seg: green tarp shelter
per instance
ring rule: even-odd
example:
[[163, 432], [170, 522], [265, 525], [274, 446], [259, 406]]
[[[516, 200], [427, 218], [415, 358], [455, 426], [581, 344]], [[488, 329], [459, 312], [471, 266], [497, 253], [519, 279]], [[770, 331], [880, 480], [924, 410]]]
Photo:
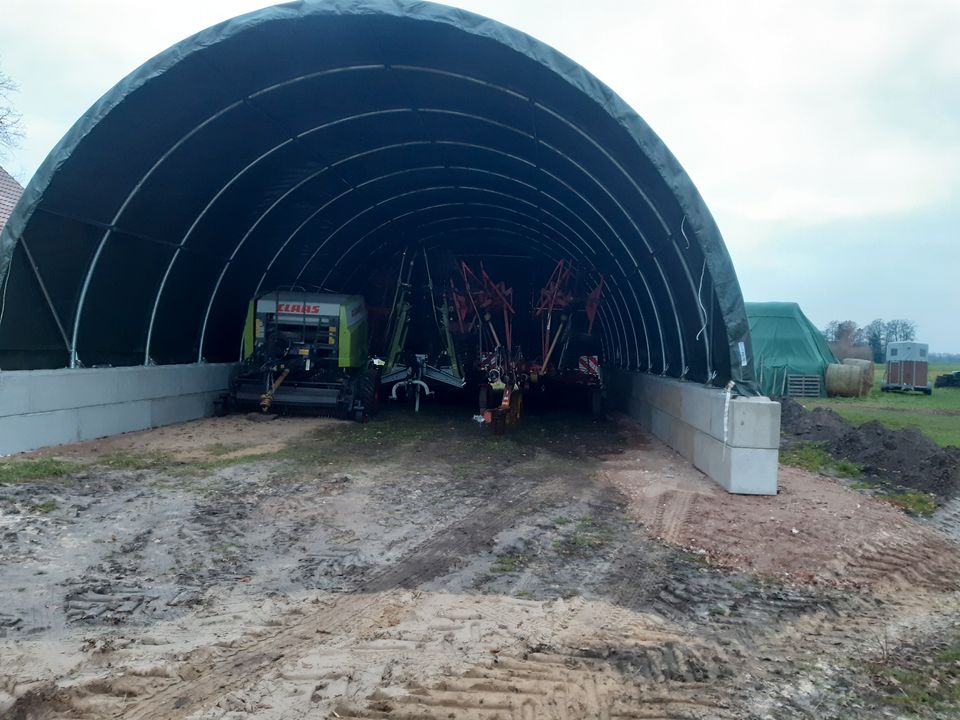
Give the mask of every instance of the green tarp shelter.
[[[824, 373], [828, 364], [838, 362], [823, 335], [804, 314], [797, 303], [787, 302], [746, 302], [745, 306], [752, 338], [758, 381], [763, 394], [774, 396], [793, 394], [825, 394]], [[819, 377], [819, 383], [803, 382], [800, 377], [795, 377], [791, 389], [790, 376]], [[813, 385], [818, 385], [819, 391], [812, 391]], [[798, 391], [800, 387], [806, 388], [806, 392]]]

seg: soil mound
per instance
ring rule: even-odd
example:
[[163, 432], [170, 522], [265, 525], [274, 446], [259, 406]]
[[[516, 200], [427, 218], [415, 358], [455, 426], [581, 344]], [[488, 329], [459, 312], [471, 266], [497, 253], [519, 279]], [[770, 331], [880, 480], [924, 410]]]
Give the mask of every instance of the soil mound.
[[875, 420], [859, 426], [853, 425], [831, 410], [819, 407], [809, 412], [799, 403], [789, 398], [781, 398], [781, 427], [785, 443], [800, 441], [822, 442], [834, 456], [856, 462], [862, 466], [867, 475], [948, 498], [955, 496], [960, 488], [960, 448], [942, 448], [916, 429], [890, 430]]
[[796, 440], [820, 442], [834, 442], [852, 430], [853, 426], [838, 414], [828, 408], [819, 408], [809, 411], [798, 402], [790, 398], [781, 398], [781, 431]]

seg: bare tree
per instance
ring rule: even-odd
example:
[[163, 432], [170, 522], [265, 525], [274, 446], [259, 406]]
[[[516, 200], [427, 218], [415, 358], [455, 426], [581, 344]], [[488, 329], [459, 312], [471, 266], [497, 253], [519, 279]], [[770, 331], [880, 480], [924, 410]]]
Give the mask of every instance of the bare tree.
[[916, 334], [916, 324], [912, 321], [904, 319], [890, 320], [886, 325], [887, 342], [910, 341], [915, 340]]
[[851, 320], [846, 320], [838, 323], [835, 333], [835, 342], [851, 345], [861, 344], [862, 340], [862, 331], [856, 322]]
[[19, 89], [16, 83], [0, 69], [0, 158], [4, 158], [10, 150], [18, 146], [23, 136], [23, 130], [21, 114], [14, 107], [11, 96]]

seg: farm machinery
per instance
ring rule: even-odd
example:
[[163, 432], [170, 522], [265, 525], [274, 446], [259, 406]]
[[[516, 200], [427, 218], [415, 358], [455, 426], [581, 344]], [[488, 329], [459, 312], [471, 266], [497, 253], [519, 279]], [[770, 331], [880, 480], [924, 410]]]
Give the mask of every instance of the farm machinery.
[[[387, 351], [380, 382], [386, 386], [391, 386], [390, 399], [397, 400], [399, 391], [406, 397], [412, 397], [415, 411], [420, 409], [421, 396], [429, 397], [435, 394], [429, 383], [438, 383], [461, 390], [466, 384], [454, 345], [450, 325], [450, 313], [447, 296], [438, 298], [435, 293], [428, 259], [425, 251], [421, 251], [427, 286], [426, 302], [431, 306], [430, 318], [436, 327], [426, 334], [432, 335], [434, 353], [425, 347], [412, 351], [406, 349], [413, 315], [413, 289], [412, 276], [418, 255], [413, 253], [408, 259], [406, 250], [401, 259], [399, 275], [387, 325]], [[417, 341], [422, 343], [424, 339], [422, 332]]]
[[377, 409], [379, 364], [369, 359], [367, 312], [363, 296], [289, 290], [267, 293], [252, 300], [249, 305], [243, 340], [244, 360], [239, 372], [232, 382], [230, 401], [235, 407], [258, 407], [265, 413], [278, 408], [285, 409], [295, 408], [329, 412], [362, 421]]
[[496, 281], [483, 263], [475, 270], [468, 262], [448, 254], [431, 260], [424, 248], [404, 250], [391, 301], [384, 297], [383, 368], [380, 381], [391, 398], [407, 397], [418, 411], [422, 398], [434, 396], [441, 388], [458, 391], [469, 385], [478, 389], [479, 412], [475, 417], [498, 433], [518, 422], [523, 413], [525, 395], [584, 398], [594, 413], [601, 414], [604, 388], [601, 376], [599, 342], [592, 336], [605, 285], [599, 274], [592, 283], [567, 260], [557, 262], [543, 287], [532, 285], [530, 269], [519, 270], [515, 259], [485, 258], [500, 265], [499, 272], [520, 282], [520, 293], [503, 281]]
[[513, 290], [503, 282], [495, 282], [481, 264], [479, 275], [465, 262], [460, 263], [457, 277], [451, 277], [449, 293], [455, 315], [451, 328], [460, 335], [460, 345], [472, 349], [474, 375], [479, 387], [479, 420], [488, 425], [498, 434], [519, 421], [523, 413], [524, 395], [535, 389], [539, 392], [568, 395], [575, 391], [587, 394], [593, 414], [602, 413], [603, 386], [598, 353], [592, 334], [603, 291], [602, 276], [590, 292], [575, 292], [576, 273], [570, 263], [560, 260], [532, 303], [530, 310], [538, 335], [537, 354], [528, 357], [513, 336], [518, 306]]

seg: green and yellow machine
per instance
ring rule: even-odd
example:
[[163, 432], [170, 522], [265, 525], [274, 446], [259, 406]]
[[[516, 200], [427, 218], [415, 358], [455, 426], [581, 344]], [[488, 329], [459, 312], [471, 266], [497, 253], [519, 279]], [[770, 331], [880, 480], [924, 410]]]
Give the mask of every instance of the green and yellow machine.
[[378, 393], [378, 367], [370, 360], [367, 311], [363, 296], [288, 290], [267, 293], [252, 300], [249, 305], [243, 343], [244, 362], [232, 385], [231, 399], [235, 407], [259, 406], [263, 413], [278, 408], [295, 408], [331, 412], [363, 421], [376, 410]]

